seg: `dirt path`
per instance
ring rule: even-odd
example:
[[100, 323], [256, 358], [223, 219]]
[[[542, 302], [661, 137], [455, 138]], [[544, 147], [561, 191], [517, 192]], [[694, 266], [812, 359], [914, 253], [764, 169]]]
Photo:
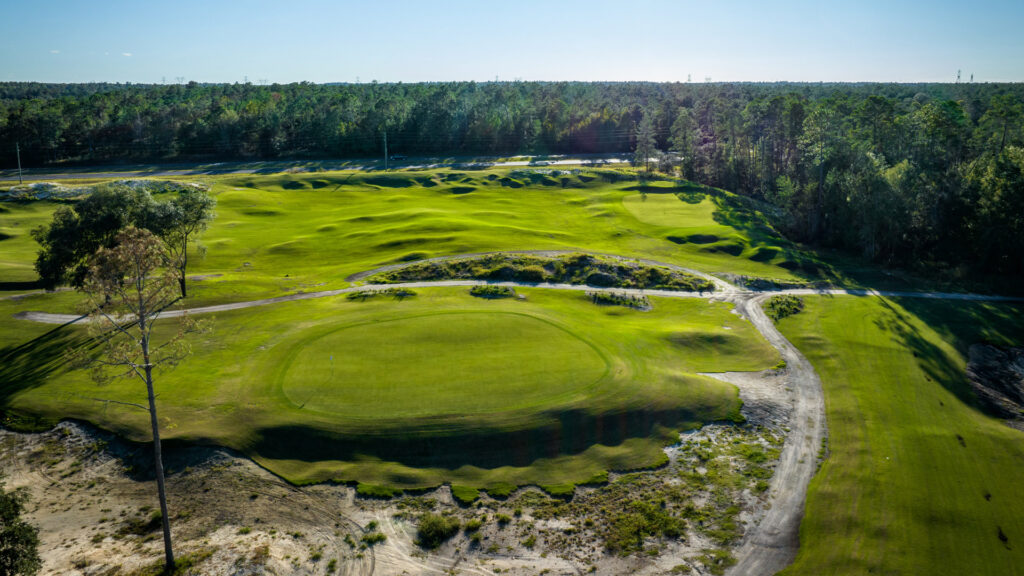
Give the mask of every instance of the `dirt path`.
[[817, 469], [819, 454], [827, 434], [823, 391], [820, 379], [807, 359], [777, 329], [761, 308], [761, 303], [771, 295], [762, 294], [755, 296], [737, 296], [735, 300], [737, 308], [780, 353], [786, 362], [790, 385], [794, 390], [795, 404], [779, 463], [771, 482], [771, 507], [759, 524], [748, 531], [736, 554], [737, 563], [728, 573], [732, 575], [750, 575], [773, 574], [790, 564], [794, 559], [799, 546], [799, 527], [803, 514], [807, 489], [810, 481]]

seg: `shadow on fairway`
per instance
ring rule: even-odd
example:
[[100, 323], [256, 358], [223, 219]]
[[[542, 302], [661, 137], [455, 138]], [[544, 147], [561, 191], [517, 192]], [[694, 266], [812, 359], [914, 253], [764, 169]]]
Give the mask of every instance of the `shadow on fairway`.
[[1024, 341], [1024, 327], [1018, 322], [1024, 312], [1024, 306], [983, 302], [941, 301], [916, 298], [895, 299], [899, 306], [894, 306], [886, 299], [880, 300], [889, 313], [888, 317], [876, 320], [876, 325], [891, 332], [903, 345], [911, 351], [928, 378], [937, 382], [966, 404], [983, 410], [968, 382], [964, 368], [940, 348], [925, 338], [911, 322], [908, 314], [915, 316], [944, 338], [951, 342], [966, 360], [971, 344], [986, 343], [1000, 346], [1021, 345]]
[[504, 466], [527, 466], [539, 459], [578, 454], [595, 445], [617, 446], [627, 439], [660, 436], [670, 441], [666, 431], [697, 426], [701, 419], [694, 411], [681, 410], [639, 410], [596, 415], [578, 411], [568, 411], [550, 415], [547, 422], [532, 428], [510, 431], [436, 422], [436, 429], [407, 428], [374, 434], [360, 433], [346, 434], [300, 426], [283, 426], [263, 429], [248, 449], [267, 459], [314, 462], [328, 460], [354, 461], [368, 457], [418, 468], [444, 468], [454, 470], [466, 465], [484, 468], [494, 468]]
[[66, 367], [65, 351], [72, 347], [88, 345], [89, 339], [72, 331], [67, 323], [53, 329], [27, 342], [17, 345], [0, 348], [0, 406], [5, 406], [12, 395], [44, 384], [52, 374]]

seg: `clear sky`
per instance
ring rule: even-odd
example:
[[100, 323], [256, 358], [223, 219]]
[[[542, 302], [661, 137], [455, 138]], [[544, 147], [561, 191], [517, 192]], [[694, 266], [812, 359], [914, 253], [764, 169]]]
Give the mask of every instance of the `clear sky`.
[[311, 82], [491, 80], [607, 80], [712, 81], [954, 81], [958, 69], [976, 81], [1024, 81], [1024, 0], [821, 0], [817, 1], [741, 0], [514, 1], [510, 2], [380, 0], [373, 2], [300, 0], [276, 1], [160, 0], [29, 0], [5, 2], [0, 19], [0, 80], [59, 82], [174, 82], [179, 78], [204, 82]]

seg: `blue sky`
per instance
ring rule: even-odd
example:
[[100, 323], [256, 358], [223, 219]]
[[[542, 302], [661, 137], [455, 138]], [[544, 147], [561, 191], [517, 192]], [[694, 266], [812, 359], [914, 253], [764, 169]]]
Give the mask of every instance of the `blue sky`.
[[84, 82], [89, 81], [169, 83], [179, 78], [204, 82], [310, 81], [314, 82], [490, 80], [611, 80], [712, 81], [954, 81], [957, 69], [979, 81], [1024, 81], [1024, 0], [844, 1], [795, 2], [730, 0], [532, 1], [501, 2], [469, 1], [430, 2], [397, 0], [369, 2], [299, 0], [281, 1], [31, 1], [5, 3], [0, 29], [0, 81]]

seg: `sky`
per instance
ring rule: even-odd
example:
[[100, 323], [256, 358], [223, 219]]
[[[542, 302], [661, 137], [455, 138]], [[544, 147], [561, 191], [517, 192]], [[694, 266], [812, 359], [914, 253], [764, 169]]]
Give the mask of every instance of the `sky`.
[[369, 2], [301, 0], [280, 1], [220, 0], [48, 1], [6, 2], [0, 24], [0, 81], [174, 83], [182, 80], [204, 82], [406, 82], [462, 80], [707, 81], [824, 81], [953, 82], [959, 69], [967, 82], [1024, 81], [1024, 0], [856, 0], [783, 1], [712, 0], [548, 1], [518, 0], [514, 2], [397, 0]]

